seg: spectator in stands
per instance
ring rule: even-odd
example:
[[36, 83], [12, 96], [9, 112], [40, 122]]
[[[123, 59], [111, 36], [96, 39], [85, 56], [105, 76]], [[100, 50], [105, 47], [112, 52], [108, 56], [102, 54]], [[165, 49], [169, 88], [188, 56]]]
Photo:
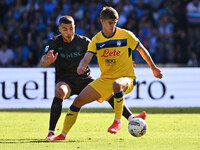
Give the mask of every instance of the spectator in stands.
[[45, 0], [43, 6], [45, 18], [46, 16], [47, 18], [51, 17], [52, 13], [53, 13], [55, 8], [56, 8], [56, 1], [49, 0]]
[[188, 3], [187, 7], [187, 11], [190, 12], [200, 12], [200, 4], [199, 0], [192, 0], [192, 1]]
[[26, 6], [26, 9], [27, 11], [30, 10], [30, 7], [33, 7], [34, 10], [39, 10], [39, 5], [37, 0], [29, 0], [29, 1]]
[[180, 28], [179, 28], [175, 34], [175, 41], [174, 45], [175, 43], [174, 47], [175, 45], [174, 51], [175, 49], [175, 63], [179, 64], [183, 64], [185, 63], [186, 65], [188, 58], [188, 47], [189, 49], [188, 40], [186, 35], [186, 31]]
[[137, 15], [135, 11], [131, 12], [131, 13], [127, 19], [127, 22], [129, 23], [124, 24], [123, 27], [124, 28], [128, 30], [130, 30], [136, 35], [138, 35], [138, 25], [139, 21], [137, 17]]
[[158, 36], [161, 50], [162, 48], [163, 50], [161, 51], [163, 51], [165, 58], [163, 62], [166, 63], [174, 63], [174, 49], [173, 44], [174, 40], [173, 36], [174, 31], [174, 27], [172, 23], [168, 20], [168, 16], [164, 14], [164, 15], [161, 16], [159, 22], [158, 29], [159, 33]]
[[195, 48], [197, 44], [200, 39], [200, 27], [199, 29], [200, 23], [200, 4], [199, 0], [192, 0], [192, 1], [188, 3], [186, 9], [187, 7], [187, 12], [188, 24], [189, 22], [188, 26], [188, 30], [189, 42], [191, 49], [195, 49]]
[[29, 50], [27, 46], [25, 46], [21, 43], [19, 43], [16, 47], [14, 51], [14, 66], [19, 67], [27, 67], [28, 63], [27, 65], [28, 54], [29, 56]]
[[5, 43], [5, 42], [1, 44], [0, 53], [0, 67], [8, 67], [12, 66], [12, 63], [11, 63], [13, 60], [13, 51], [7, 47], [8, 43]]
[[188, 61], [187, 66], [192, 67], [198, 67], [198, 61], [196, 53], [192, 52]]

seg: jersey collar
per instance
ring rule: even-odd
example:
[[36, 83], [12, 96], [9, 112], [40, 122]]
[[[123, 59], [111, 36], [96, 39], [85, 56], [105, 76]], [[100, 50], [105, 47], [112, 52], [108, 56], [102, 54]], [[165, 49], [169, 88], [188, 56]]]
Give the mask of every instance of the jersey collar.
[[103, 32], [103, 30], [101, 31], [102, 35], [106, 38], [111, 38], [115, 35], [116, 31], [116, 26], [114, 32], [111, 36], [107, 37]]

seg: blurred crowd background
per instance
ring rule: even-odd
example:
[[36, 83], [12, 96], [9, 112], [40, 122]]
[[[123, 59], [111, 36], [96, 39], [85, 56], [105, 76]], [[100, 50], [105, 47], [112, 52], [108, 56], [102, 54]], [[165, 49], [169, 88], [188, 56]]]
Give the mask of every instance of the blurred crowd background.
[[[118, 12], [120, 17], [117, 26], [132, 31], [140, 40], [148, 50], [155, 62], [156, 63], [164, 65], [171, 64], [177, 66], [185, 66], [196, 67], [200, 66], [200, 0], [0, 0], [0, 67], [39, 67], [39, 61], [43, 53], [44, 47], [48, 39], [60, 33], [57, 28], [59, 19], [62, 15], [71, 15], [75, 20], [77, 34], [84, 35], [91, 39], [97, 32], [101, 30], [101, 25], [99, 21], [99, 14], [103, 6], [113, 6]], [[133, 52], [133, 57], [137, 64], [141, 64], [145, 63], [144, 61], [137, 52]], [[94, 58], [92, 61], [93, 64], [97, 63]]]

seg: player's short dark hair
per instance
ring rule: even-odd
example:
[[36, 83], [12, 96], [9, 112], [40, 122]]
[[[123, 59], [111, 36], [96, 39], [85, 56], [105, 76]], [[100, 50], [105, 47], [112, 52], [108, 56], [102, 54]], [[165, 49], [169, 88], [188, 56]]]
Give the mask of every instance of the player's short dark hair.
[[69, 16], [62, 16], [59, 20], [59, 25], [63, 23], [66, 24], [72, 24], [70, 23], [74, 24], [74, 20], [73, 17]]
[[103, 7], [103, 8], [100, 13], [100, 19], [104, 19], [102, 20], [109, 19], [118, 20], [119, 16], [117, 12], [114, 8], [110, 7]]

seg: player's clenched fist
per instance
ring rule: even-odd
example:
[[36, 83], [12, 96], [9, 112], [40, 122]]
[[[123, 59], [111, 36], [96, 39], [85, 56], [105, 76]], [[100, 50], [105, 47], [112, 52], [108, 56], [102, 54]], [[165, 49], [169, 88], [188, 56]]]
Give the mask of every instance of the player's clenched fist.
[[157, 68], [155, 68], [152, 70], [155, 77], [160, 79], [164, 76], [163, 75], [160, 69], [156, 67]]
[[80, 75], [84, 73], [86, 71], [84, 67], [82, 66], [78, 66], [77, 71], [78, 74]]

